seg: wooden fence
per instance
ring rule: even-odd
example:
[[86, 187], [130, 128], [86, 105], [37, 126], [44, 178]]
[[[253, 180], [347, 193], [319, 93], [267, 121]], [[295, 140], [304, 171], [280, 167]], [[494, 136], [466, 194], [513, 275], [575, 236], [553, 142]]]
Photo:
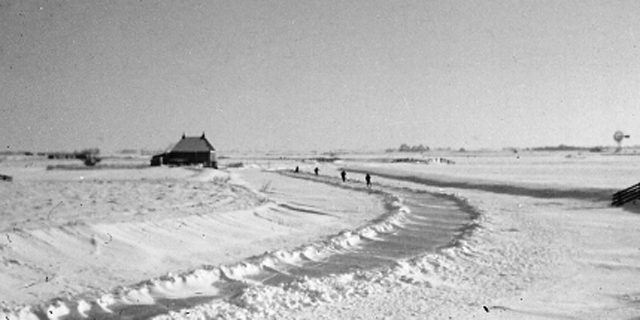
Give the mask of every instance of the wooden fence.
[[621, 206], [628, 202], [635, 200], [640, 199], [640, 183], [632, 186], [628, 188], [615, 193], [612, 198], [612, 206]]

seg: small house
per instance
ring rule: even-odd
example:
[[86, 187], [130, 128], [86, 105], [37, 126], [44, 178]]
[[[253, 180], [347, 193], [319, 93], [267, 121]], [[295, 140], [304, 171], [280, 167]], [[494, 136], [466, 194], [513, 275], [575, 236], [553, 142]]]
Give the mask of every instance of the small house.
[[215, 148], [211, 144], [206, 138], [204, 133], [199, 137], [188, 137], [183, 134], [181, 140], [168, 152], [153, 156], [151, 160], [151, 166], [168, 165], [201, 165], [205, 167], [212, 167], [217, 169], [217, 164]]

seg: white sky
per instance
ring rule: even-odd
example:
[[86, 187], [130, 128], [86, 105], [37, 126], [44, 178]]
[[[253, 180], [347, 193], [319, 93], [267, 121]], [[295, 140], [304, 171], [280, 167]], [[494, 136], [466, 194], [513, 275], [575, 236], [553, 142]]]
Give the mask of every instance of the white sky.
[[335, 0], [123, 1], [0, 1], [0, 148], [4, 150], [70, 150], [96, 146], [109, 151], [127, 148], [161, 149], [178, 140], [182, 134], [199, 135], [204, 131], [217, 150], [326, 150], [397, 147], [402, 143], [459, 148], [559, 145], [613, 145], [612, 133], [620, 128], [632, 136], [629, 144], [640, 138], [640, 1], [411, 1]]

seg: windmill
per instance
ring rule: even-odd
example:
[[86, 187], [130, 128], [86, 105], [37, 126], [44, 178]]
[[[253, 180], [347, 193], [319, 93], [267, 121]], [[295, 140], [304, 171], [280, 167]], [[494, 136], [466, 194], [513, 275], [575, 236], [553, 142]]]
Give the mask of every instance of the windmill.
[[613, 137], [617, 144], [618, 145], [615, 151], [617, 153], [621, 151], [622, 149], [622, 140], [626, 138], [630, 138], [630, 136], [629, 135], [625, 135], [622, 131], [619, 130], [615, 132]]

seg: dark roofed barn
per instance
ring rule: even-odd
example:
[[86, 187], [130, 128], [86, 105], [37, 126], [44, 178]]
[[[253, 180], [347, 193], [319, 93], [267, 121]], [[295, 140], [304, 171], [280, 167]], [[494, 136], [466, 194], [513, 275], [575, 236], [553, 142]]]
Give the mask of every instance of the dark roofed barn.
[[201, 164], [205, 167], [212, 167], [217, 169], [217, 162], [215, 149], [206, 138], [204, 133], [199, 137], [187, 137], [183, 134], [182, 138], [169, 152], [153, 156], [151, 160], [151, 165], [154, 166], [165, 164], [170, 165], [196, 165]]

